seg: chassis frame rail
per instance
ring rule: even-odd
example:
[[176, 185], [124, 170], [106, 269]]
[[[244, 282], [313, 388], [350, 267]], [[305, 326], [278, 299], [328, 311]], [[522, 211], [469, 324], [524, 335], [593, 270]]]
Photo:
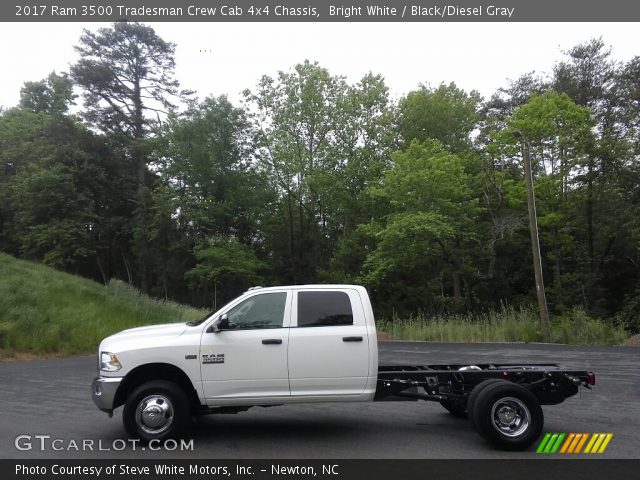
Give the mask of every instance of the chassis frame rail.
[[534, 394], [542, 405], [551, 405], [560, 403], [567, 398], [576, 394], [581, 386], [588, 388], [595, 383], [595, 375], [591, 372], [580, 370], [567, 370], [554, 363], [523, 364], [497, 363], [491, 364], [464, 365], [460, 364], [413, 366], [401, 365], [379, 366], [376, 394], [374, 400], [379, 401], [401, 400], [450, 401], [464, 403], [477, 384], [489, 379], [503, 379], [523, 386]]

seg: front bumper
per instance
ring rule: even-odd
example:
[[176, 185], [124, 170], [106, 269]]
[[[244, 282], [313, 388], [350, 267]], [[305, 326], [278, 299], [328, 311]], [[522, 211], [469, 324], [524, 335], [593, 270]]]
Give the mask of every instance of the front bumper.
[[99, 409], [111, 415], [114, 408], [114, 402], [117, 390], [122, 380], [122, 377], [97, 377], [92, 382], [91, 389], [93, 401]]

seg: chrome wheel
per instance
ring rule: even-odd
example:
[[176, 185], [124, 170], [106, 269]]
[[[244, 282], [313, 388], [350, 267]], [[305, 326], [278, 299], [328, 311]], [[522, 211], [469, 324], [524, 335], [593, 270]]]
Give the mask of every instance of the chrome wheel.
[[517, 437], [523, 434], [528, 428], [531, 421], [531, 415], [529, 410], [525, 404], [519, 399], [512, 397], [504, 397], [494, 403], [491, 410], [491, 421], [494, 428], [503, 435], [510, 437]]
[[148, 396], [142, 399], [139, 403], [136, 409], [135, 420], [138, 427], [144, 432], [151, 435], [157, 435], [167, 430], [173, 422], [174, 416], [174, 410], [171, 402], [166, 396], [157, 394]]

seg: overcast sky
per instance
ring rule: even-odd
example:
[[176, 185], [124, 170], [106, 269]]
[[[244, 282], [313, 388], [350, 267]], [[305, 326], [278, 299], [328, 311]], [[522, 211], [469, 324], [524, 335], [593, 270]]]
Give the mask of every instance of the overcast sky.
[[[176, 74], [183, 87], [196, 90], [199, 97], [226, 94], [236, 103], [243, 89], [254, 87], [260, 76], [286, 70], [305, 59], [316, 60], [333, 74], [340, 74], [355, 82], [369, 71], [382, 74], [394, 97], [401, 96], [423, 82], [435, 86], [453, 81], [466, 90], [476, 89], [486, 97], [523, 73], [534, 70], [540, 73], [549, 72], [554, 62], [563, 56], [561, 51], [594, 37], [602, 37], [612, 48], [614, 58], [624, 62], [639, 54], [637, 23], [426, 23], [162, 23], [150, 24], [163, 39], [177, 43]], [[76, 45], [83, 28], [95, 29], [107, 24], [55, 23], [0, 23], [1, 54], [0, 105], [12, 106], [17, 103], [23, 81], [43, 79], [52, 71], [66, 71], [77, 58], [72, 45]]]

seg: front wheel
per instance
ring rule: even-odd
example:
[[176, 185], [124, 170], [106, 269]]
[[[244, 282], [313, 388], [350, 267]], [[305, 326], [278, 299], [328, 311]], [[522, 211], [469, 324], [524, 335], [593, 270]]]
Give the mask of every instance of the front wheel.
[[188, 400], [183, 390], [176, 384], [165, 380], [155, 380], [143, 384], [138, 387], [129, 395], [123, 410], [123, 423], [126, 431], [131, 436], [145, 441], [156, 440], [162, 440], [178, 436], [186, 427], [190, 417]]
[[544, 415], [538, 399], [528, 390], [522, 386], [506, 381], [499, 381], [485, 387], [478, 395], [472, 407], [473, 424], [479, 434], [498, 447], [507, 450], [524, 450], [534, 443], [540, 435], [544, 424]]

